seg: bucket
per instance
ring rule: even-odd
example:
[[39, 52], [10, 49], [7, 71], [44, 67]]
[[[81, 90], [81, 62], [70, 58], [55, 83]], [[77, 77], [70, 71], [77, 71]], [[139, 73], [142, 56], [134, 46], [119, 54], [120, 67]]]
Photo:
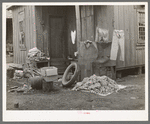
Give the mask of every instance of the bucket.
[[31, 85], [32, 89], [38, 89], [38, 90], [42, 89], [43, 77], [39, 76], [34, 76], [36, 77], [31, 77], [28, 79], [28, 83]]
[[7, 71], [7, 77], [9, 78], [13, 78], [15, 70], [12, 68], [8, 68]]

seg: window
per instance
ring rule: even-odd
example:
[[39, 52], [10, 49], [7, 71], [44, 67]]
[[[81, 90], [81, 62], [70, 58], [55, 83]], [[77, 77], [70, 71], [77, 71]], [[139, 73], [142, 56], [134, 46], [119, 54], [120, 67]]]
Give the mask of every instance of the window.
[[26, 50], [25, 39], [25, 34], [24, 29], [25, 31], [24, 27], [25, 29], [24, 20], [24, 11], [22, 11], [18, 13], [18, 17], [19, 27], [19, 46], [21, 50]]
[[145, 12], [140, 10], [139, 12], [138, 10], [138, 42], [141, 43], [145, 43]]
[[20, 32], [23, 32], [23, 21], [20, 21], [19, 24]]

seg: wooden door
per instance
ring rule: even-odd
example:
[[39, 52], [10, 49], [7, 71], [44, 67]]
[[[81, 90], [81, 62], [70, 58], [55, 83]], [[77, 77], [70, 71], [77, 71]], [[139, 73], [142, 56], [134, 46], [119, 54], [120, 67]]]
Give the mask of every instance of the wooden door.
[[50, 26], [50, 45], [49, 43], [50, 47], [49, 45], [50, 51], [49, 50], [50, 54], [51, 64], [53, 66], [56, 66], [57, 67], [59, 72], [62, 71], [63, 74], [63, 70], [64, 71], [66, 67], [65, 62], [65, 41], [64, 43], [65, 39], [64, 41], [65, 35], [65, 25], [63, 16], [50, 16], [49, 24]]

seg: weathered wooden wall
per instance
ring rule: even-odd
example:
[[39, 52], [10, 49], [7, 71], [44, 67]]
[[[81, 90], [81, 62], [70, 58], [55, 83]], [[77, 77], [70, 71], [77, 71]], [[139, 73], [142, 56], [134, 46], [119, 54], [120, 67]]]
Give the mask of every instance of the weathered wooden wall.
[[71, 31], [76, 31], [76, 36], [77, 36], [76, 25], [76, 20], [75, 11], [75, 7], [73, 6], [68, 6], [67, 9], [67, 14], [66, 12], [67, 16], [66, 15], [67, 19], [67, 25], [66, 23], [67, 29], [67, 40], [68, 44], [67, 42], [68, 55], [72, 55], [70, 56], [74, 57], [74, 52], [78, 51], [77, 50], [77, 37], [75, 39], [75, 44], [72, 43], [71, 36]]
[[[50, 42], [49, 27], [50, 29], [49, 22], [49, 16], [63, 16], [65, 20], [66, 25], [65, 28], [66, 32], [65, 41], [66, 42], [63, 47], [65, 54], [65, 56], [72, 55], [70, 56], [74, 56], [74, 52], [75, 52], [77, 48], [76, 41], [75, 44], [72, 44], [71, 37], [71, 31], [77, 30], [76, 29], [75, 7], [73, 6], [64, 6], [66, 7], [60, 6], [37, 6], [35, 7], [36, 21], [36, 28], [37, 36], [36, 34], [37, 40], [37, 48], [38, 48], [47, 55], [49, 55], [50, 49]], [[42, 27], [42, 22], [45, 25], [43, 26]]]
[[[114, 28], [118, 30], [124, 30], [125, 34], [125, 60], [126, 61], [122, 62], [118, 59], [117, 60], [117, 68], [121, 68], [123, 67], [127, 68], [131, 66], [141, 65], [145, 64], [145, 62], [144, 55], [145, 57], [144, 51], [145, 49], [142, 45], [139, 50], [138, 46], [137, 48], [138, 40], [138, 26], [137, 22], [138, 18], [137, 17], [137, 13], [135, 7], [132, 5], [124, 6], [120, 6], [120, 5], [118, 6], [114, 6]], [[120, 55], [120, 52], [119, 53]]]
[[[95, 30], [96, 32], [96, 27], [99, 27], [100, 28], [109, 30], [109, 41], [112, 41], [112, 37], [114, 28], [114, 17], [113, 19], [114, 15], [114, 7], [112, 6], [106, 6], [102, 5], [104, 6], [96, 6], [94, 7], [95, 19]], [[110, 56], [110, 53], [111, 45], [110, 45], [104, 49], [99, 45], [98, 47], [99, 49], [99, 57], [106, 56]]]
[[84, 41], [89, 40], [94, 41], [94, 31], [95, 33], [94, 29], [95, 31], [94, 26], [94, 10], [93, 6], [81, 6], [81, 40]]
[[13, 30], [12, 25], [13, 27], [12, 22], [12, 18], [7, 18], [6, 21], [6, 43], [11, 43], [12, 45], [13, 41]]
[[[124, 30], [125, 34], [124, 37], [125, 35], [125, 52], [124, 57], [125, 55], [125, 61], [120, 61], [120, 57], [119, 59], [120, 54], [120, 50], [119, 48], [117, 62], [116, 61], [117, 66], [117, 69], [129, 68], [135, 66], [144, 65], [145, 63], [145, 53], [144, 55], [145, 50], [144, 45], [140, 46], [139, 44], [138, 46], [138, 29], [137, 18], [138, 20], [136, 6], [130, 5], [126, 6], [128, 5], [120, 6], [102, 5], [100, 6], [80, 6], [81, 10], [81, 39], [82, 41], [89, 40], [95, 40], [95, 35], [96, 27], [97, 27], [110, 30], [109, 31], [109, 40], [112, 41], [113, 31], [114, 30]], [[99, 53], [99, 57], [104, 56], [109, 56], [110, 54], [110, 52], [111, 46], [107, 47], [108, 48], [103, 49], [99, 46], [98, 45]]]
[[[36, 47], [36, 33], [35, 29], [36, 31], [35, 24], [35, 13], [34, 13], [35, 11], [34, 6], [17, 6], [15, 7], [14, 7], [12, 11], [13, 11], [13, 40], [14, 56], [14, 63], [17, 63], [22, 64], [26, 62], [26, 56], [28, 52], [28, 50], [34, 47]], [[22, 51], [20, 47], [19, 46], [19, 28], [18, 13], [24, 10], [24, 25], [23, 25], [25, 36], [25, 42], [26, 50]]]

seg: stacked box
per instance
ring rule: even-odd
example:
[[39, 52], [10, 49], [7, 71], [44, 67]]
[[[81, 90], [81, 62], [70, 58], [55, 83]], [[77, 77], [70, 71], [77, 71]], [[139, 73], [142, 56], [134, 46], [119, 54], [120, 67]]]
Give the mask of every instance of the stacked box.
[[58, 75], [58, 69], [56, 67], [52, 66], [48, 67], [45, 67], [41, 68], [41, 75], [44, 76], [49, 76]]

